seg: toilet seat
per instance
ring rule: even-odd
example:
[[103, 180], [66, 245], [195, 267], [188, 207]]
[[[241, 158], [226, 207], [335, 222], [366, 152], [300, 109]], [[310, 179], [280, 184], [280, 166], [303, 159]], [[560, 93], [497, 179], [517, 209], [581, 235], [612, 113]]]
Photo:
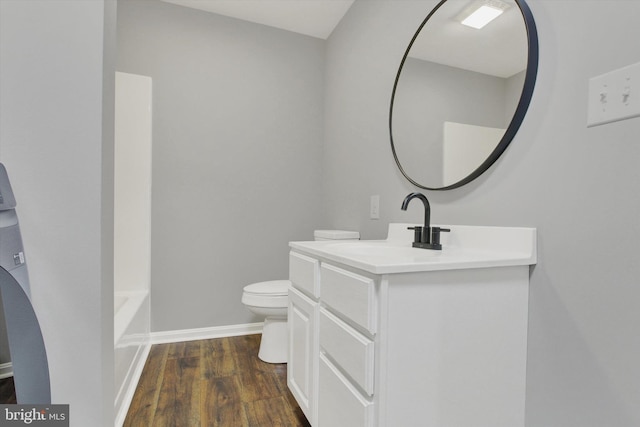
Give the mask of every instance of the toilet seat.
[[[263, 316], [264, 320], [258, 356], [262, 361], [269, 363], [287, 363], [288, 357], [288, 324], [287, 320], [289, 304], [288, 290], [292, 285], [289, 280], [275, 280], [255, 283], [243, 287], [242, 302], [255, 316]], [[339, 230], [319, 230], [314, 236], [316, 240], [352, 239], [359, 240], [359, 232], [347, 232]]]
[[259, 282], [245, 286], [243, 290], [242, 303], [246, 305], [260, 307], [278, 307], [285, 308], [288, 304], [288, 289], [292, 283], [288, 280], [275, 280], [271, 281]]

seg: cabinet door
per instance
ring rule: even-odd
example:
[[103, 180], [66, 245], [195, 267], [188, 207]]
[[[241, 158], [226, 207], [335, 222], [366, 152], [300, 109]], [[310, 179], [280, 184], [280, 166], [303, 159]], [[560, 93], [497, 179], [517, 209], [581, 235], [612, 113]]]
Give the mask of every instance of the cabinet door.
[[316, 393], [318, 370], [318, 335], [316, 331], [318, 312], [318, 304], [297, 290], [290, 288], [289, 293], [288, 318], [289, 338], [289, 357], [287, 367], [287, 380], [288, 386], [303, 412], [311, 424], [315, 426], [315, 416], [316, 410], [314, 401]]

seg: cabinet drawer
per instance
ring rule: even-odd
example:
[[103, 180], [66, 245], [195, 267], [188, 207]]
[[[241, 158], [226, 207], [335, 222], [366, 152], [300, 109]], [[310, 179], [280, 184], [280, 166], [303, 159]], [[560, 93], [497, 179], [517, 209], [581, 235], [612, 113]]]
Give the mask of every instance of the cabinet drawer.
[[374, 425], [374, 404], [361, 396], [359, 392], [339, 372], [324, 355], [320, 354], [319, 367], [318, 425], [320, 427], [369, 427]]
[[374, 343], [323, 308], [320, 312], [320, 346], [337, 364], [345, 372], [369, 395], [373, 395], [374, 389]]
[[294, 252], [290, 252], [289, 261], [289, 278], [293, 285], [293, 286], [314, 297], [314, 298], [318, 298], [320, 293], [319, 288], [319, 281], [318, 277], [319, 267], [319, 261], [304, 255]]
[[320, 271], [322, 283], [321, 297], [323, 302], [359, 325], [363, 327], [373, 334], [376, 332], [376, 311], [374, 281], [372, 279], [326, 264], [322, 264]]

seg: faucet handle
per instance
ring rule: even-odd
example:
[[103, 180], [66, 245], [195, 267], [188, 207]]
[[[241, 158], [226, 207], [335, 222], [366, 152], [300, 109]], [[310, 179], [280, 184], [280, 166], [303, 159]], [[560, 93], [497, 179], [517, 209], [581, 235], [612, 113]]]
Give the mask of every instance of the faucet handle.
[[414, 230], [414, 243], [418, 243], [422, 241], [422, 233], [423, 227], [421, 226], [416, 226], [412, 227], [407, 227], [408, 230]]
[[432, 236], [431, 243], [435, 245], [440, 245], [440, 233], [443, 232], [450, 232], [451, 230], [447, 228], [435, 227], [431, 227], [432, 232]]

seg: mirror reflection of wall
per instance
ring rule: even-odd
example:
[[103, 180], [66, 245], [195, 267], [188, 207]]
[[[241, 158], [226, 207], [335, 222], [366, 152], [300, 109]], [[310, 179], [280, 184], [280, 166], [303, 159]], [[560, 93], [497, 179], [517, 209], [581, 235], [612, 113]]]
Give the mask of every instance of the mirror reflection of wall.
[[[507, 127], [519, 98], [524, 78], [524, 72], [506, 79], [408, 57], [402, 71], [402, 78], [398, 83], [394, 105], [394, 139], [402, 143], [396, 145], [396, 152], [406, 172], [413, 178], [419, 182], [429, 183], [436, 187], [452, 184], [452, 182], [443, 182], [442, 162], [443, 152], [443, 123], [447, 121], [494, 128], [503, 128]], [[477, 167], [485, 158], [475, 162]]]

